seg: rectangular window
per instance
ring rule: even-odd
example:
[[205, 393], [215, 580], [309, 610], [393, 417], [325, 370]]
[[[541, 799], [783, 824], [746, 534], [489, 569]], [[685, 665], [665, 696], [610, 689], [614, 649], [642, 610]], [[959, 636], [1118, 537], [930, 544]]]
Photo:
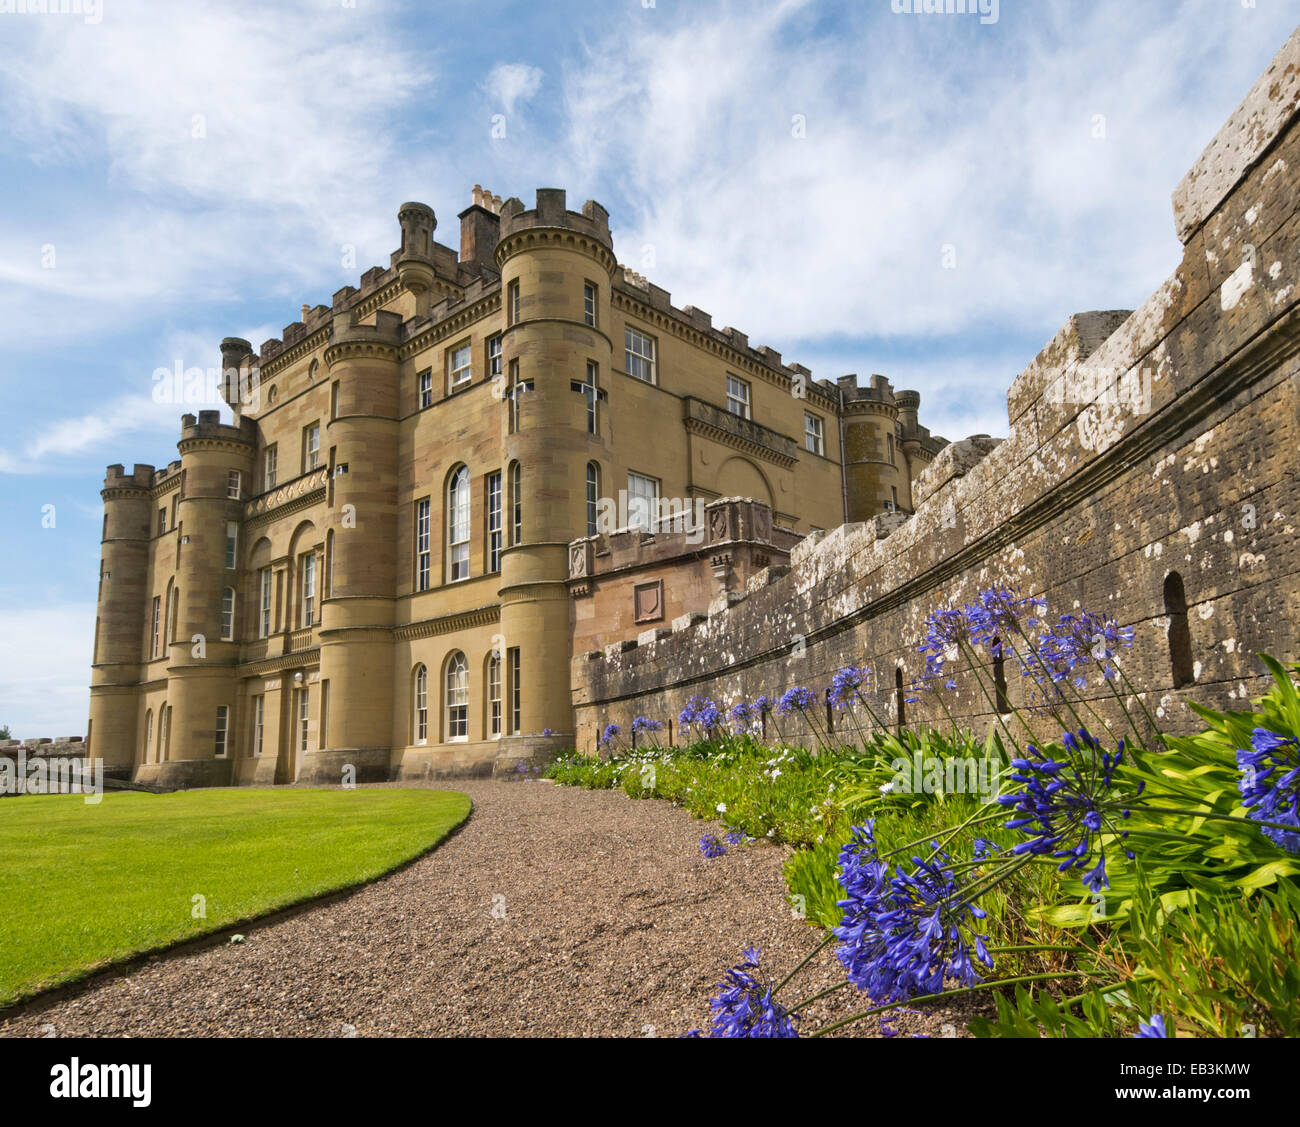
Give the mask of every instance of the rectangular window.
[[166, 533], [167, 529], [167, 509], [164, 507], [158, 510], [157, 529], [157, 534], [162, 535]]
[[519, 323], [521, 306], [520, 297], [520, 285], [517, 280], [509, 284], [507, 291], [507, 324], [512, 326]]
[[895, 439], [893, 434], [889, 434], [887, 437], [887, 441], [888, 459], [891, 465], [895, 464]]
[[329, 730], [330, 684], [328, 679], [320, 681], [320, 715], [318, 745], [318, 750], [325, 750], [329, 748]]
[[809, 413], [805, 413], [805, 448], [810, 452], [824, 456], [825, 452], [824, 425], [823, 420], [819, 417]]
[[227, 492], [228, 499], [239, 500], [241, 497], [241, 473], [237, 470], [228, 471]]
[[419, 407], [422, 409], [431, 407], [433, 400], [432, 369], [425, 369], [418, 374]]
[[309, 711], [310, 703], [310, 689], [305, 687], [297, 691], [298, 699], [298, 709], [297, 722], [299, 741], [299, 752], [306, 752], [308, 748]]
[[237, 522], [227, 522], [226, 529], [225, 564], [226, 569], [232, 569], [236, 567], [238, 526]]
[[302, 558], [302, 625], [305, 629], [314, 623], [315, 598], [316, 559], [315, 552], [308, 552]]
[[229, 587], [224, 589], [222, 600], [221, 635], [222, 640], [229, 641], [234, 640], [235, 600], [235, 589]]
[[263, 567], [260, 572], [260, 587], [259, 596], [260, 602], [259, 625], [259, 638], [266, 638], [271, 634], [272, 618], [272, 590], [273, 576], [271, 567]]
[[488, 475], [486, 485], [488, 552], [488, 573], [500, 572], [503, 531], [502, 492], [501, 474], [499, 471]]
[[263, 473], [263, 485], [264, 491], [275, 488], [277, 481], [278, 447], [273, 445], [264, 450]]
[[628, 326], [625, 332], [626, 370], [629, 375], [648, 383], [656, 383], [656, 340]]
[[157, 658], [159, 654], [161, 613], [161, 596], [154, 596], [152, 607], [152, 638], [150, 654], [152, 658]]
[[304, 429], [303, 462], [303, 472], [308, 472], [314, 469], [319, 465], [320, 457], [320, 424], [314, 423]]
[[472, 350], [469, 342], [450, 351], [448, 362], [450, 387], [454, 389], [468, 384], [472, 378]]
[[517, 462], [512, 464], [509, 479], [509, 501], [511, 513], [512, 530], [510, 544], [519, 545], [522, 541], [522, 491], [520, 466]]
[[897, 487], [891, 487], [891, 494], [892, 504], [894, 511], [898, 511], [899, 506], [898, 493]]
[[751, 418], [750, 384], [729, 374], [726, 377], [726, 405], [729, 412], [745, 419]]
[[176, 529], [178, 524], [178, 507], [180, 496], [179, 492], [173, 496], [171, 504], [169, 528]]
[[584, 287], [584, 315], [586, 324], [591, 327], [598, 327], [597, 314], [598, 288], [593, 282], [585, 282]]
[[218, 759], [226, 756], [227, 742], [229, 715], [229, 706], [222, 705], [217, 707], [214, 747], [214, 754]]
[[430, 499], [426, 498], [416, 502], [416, 591], [428, 591], [430, 583]]
[[255, 758], [263, 755], [264, 741], [265, 703], [264, 695], [259, 694], [254, 699], [254, 715], [252, 753]]
[[499, 334], [488, 339], [486, 346], [488, 362], [488, 373], [490, 378], [495, 379], [501, 376], [503, 371], [502, 362], [502, 339]]
[[502, 707], [501, 658], [498, 650], [489, 660], [488, 675], [489, 722], [489, 735], [494, 738], [502, 735]]
[[516, 647], [508, 650], [508, 669], [510, 688], [510, 730], [512, 734], [519, 734], [521, 730], [521, 674], [520, 649]]
[[629, 528], [652, 532], [657, 529], [659, 483], [657, 479], [635, 473], [629, 471], [628, 480], [628, 502]]

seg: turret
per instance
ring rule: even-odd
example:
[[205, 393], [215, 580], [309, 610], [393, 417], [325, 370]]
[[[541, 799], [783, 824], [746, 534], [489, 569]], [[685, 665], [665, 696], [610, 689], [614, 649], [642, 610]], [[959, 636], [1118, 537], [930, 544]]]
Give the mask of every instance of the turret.
[[94, 642], [87, 756], [103, 761], [106, 776], [129, 779], [137, 755], [139, 699], [134, 687], [140, 680], [147, 631], [148, 553], [153, 528], [151, 490], [155, 467], [138, 463], [128, 475], [120, 463], [108, 467], [101, 494], [104, 510], [101, 543], [101, 560]]
[[589, 461], [609, 471], [608, 428], [601, 426], [598, 407], [596, 434], [587, 430], [588, 392], [573, 390], [588, 385], [589, 364], [599, 386], [610, 386], [614, 352], [609, 334], [611, 281], [616, 267], [606, 209], [589, 200], [579, 214], [568, 210], [563, 190], [539, 189], [535, 209], [526, 210], [519, 199], [509, 199], [501, 208], [501, 233], [496, 252], [505, 309], [503, 356], [508, 383], [522, 382], [531, 389], [518, 393], [517, 409], [503, 403], [507, 512], [513, 510], [512, 484], [518, 480], [522, 515], [521, 534], [502, 554], [501, 629], [507, 647], [533, 663], [523, 668], [520, 734], [528, 736], [549, 728], [560, 734], [573, 731], [566, 669], [561, 662], [544, 663], [535, 657], [568, 633], [567, 544], [586, 533], [586, 480]]
[[400, 282], [415, 298], [417, 318], [428, 317], [435, 276], [434, 261], [434, 233], [438, 224], [433, 209], [422, 203], [409, 202], [402, 205], [399, 212], [402, 240], [396, 263]]

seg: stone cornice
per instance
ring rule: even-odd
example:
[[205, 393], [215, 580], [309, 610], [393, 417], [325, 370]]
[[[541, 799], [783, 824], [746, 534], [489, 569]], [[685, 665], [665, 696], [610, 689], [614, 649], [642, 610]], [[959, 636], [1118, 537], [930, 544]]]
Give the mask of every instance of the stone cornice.
[[400, 347], [397, 343], [373, 338], [358, 337], [335, 342], [325, 349], [324, 360], [327, 368], [332, 368], [339, 360], [363, 357], [372, 357], [393, 360], [398, 360]]
[[617, 261], [611, 249], [594, 237], [571, 228], [554, 226], [529, 226], [513, 232], [499, 241], [495, 253], [495, 261], [499, 272], [509, 259], [532, 244], [542, 247], [576, 248], [597, 261], [605, 268], [608, 276], [613, 277], [617, 269]]
[[491, 624], [500, 621], [500, 607], [496, 604], [423, 620], [394, 628], [394, 638], [400, 641], [407, 641], [448, 634], [464, 629]]
[[178, 449], [182, 455], [188, 452], [199, 450], [220, 450], [247, 455], [248, 450], [255, 445], [252, 441], [234, 437], [195, 436], [181, 439], [178, 443]]
[[[728, 447], [788, 469], [796, 465], [799, 459], [794, 455], [737, 433], [709, 417], [718, 411], [711, 408], [709, 412], [700, 412], [693, 407], [704, 402], [687, 397], [683, 424], [688, 433], [699, 434]], [[750, 422], [757, 435], [767, 432], [775, 439], [782, 439], [793, 448], [793, 441]]]
[[398, 350], [399, 358], [405, 360], [448, 337], [457, 335], [464, 329], [501, 308], [501, 295], [499, 289], [480, 300], [457, 311], [452, 315], [422, 330], [418, 334], [402, 344]]
[[238, 675], [242, 677], [266, 677], [282, 671], [302, 668], [319, 663], [319, 647], [311, 649], [298, 651], [281, 656], [245, 663], [238, 666]]
[[322, 466], [244, 503], [244, 521], [247, 526], [254, 527], [272, 518], [277, 518], [299, 511], [325, 499], [328, 482], [329, 470], [327, 466]]
[[264, 365], [259, 365], [259, 375], [263, 378], [272, 378], [327, 343], [330, 337], [330, 325], [328, 322], [286, 350], [281, 351]]

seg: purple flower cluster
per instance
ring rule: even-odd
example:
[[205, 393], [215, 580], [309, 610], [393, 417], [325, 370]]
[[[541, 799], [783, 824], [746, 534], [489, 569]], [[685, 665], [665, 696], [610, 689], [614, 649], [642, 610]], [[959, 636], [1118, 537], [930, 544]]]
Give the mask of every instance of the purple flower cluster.
[[928, 859], [912, 858], [917, 870], [909, 874], [900, 867], [893, 869], [878, 857], [873, 820], [855, 829], [839, 857], [846, 898], [838, 902], [845, 914], [833, 933], [840, 942], [837, 953], [851, 983], [879, 1004], [903, 1001], [916, 996], [941, 992], [950, 978], [970, 987], [981, 980], [975, 962], [993, 967], [984, 936], [966, 934], [972, 922], [985, 917], [985, 912], [965, 898], [946, 854], [935, 850]]
[[719, 993], [710, 1003], [712, 1014], [711, 1025], [713, 1037], [734, 1038], [797, 1038], [796, 1017], [772, 999], [772, 987], [760, 982], [755, 973], [759, 968], [760, 951], [754, 948], [746, 948], [742, 965], [728, 969], [724, 982], [719, 984]]
[[1034, 650], [1025, 656], [1024, 675], [1031, 677], [1041, 686], [1051, 685], [1057, 688], [1069, 679], [1078, 690], [1086, 687], [1086, 669], [1094, 664], [1108, 681], [1118, 675], [1114, 662], [1118, 649], [1133, 645], [1134, 631], [1132, 627], [1121, 627], [1114, 618], [1085, 611], [1079, 614], [1061, 616], [1057, 623], [1039, 635]]
[[611, 723], [604, 730], [603, 734], [598, 741], [598, 747], [603, 748], [607, 748], [616, 746], [618, 737], [622, 730], [619, 724]]
[[1252, 818], [1296, 827], [1295, 832], [1273, 827], [1263, 827], [1263, 833], [1280, 848], [1292, 853], [1300, 852], [1300, 739], [1288, 738], [1263, 727], [1253, 730], [1250, 750], [1237, 749], [1237, 763], [1243, 774], [1239, 786], [1243, 802]]
[[[926, 657], [924, 680], [931, 682], [943, 675], [949, 650], [964, 642], [975, 648], [983, 647], [995, 658], [1002, 658], [1007, 640], [1039, 628], [1038, 615], [1045, 606], [1045, 600], [1037, 596], [1022, 596], [1018, 589], [1004, 586], [991, 588], [979, 593], [974, 602], [958, 607], [943, 608], [931, 613], [926, 619], [924, 641], [917, 651]], [[946, 682], [949, 688], [955, 687], [950, 677]]]
[[804, 712], [813, 708], [817, 702], [817, 695], [812, 690], [802, 687], [797, 687], [789, 690], [782, 696], [777, 706], [777, 711], [783, 715], [787, 715], [795, 711]]
[[631, 730], [634, 732], [657, 732], [661, 730], [663, 726], [660, 721], [643, 717], [637, 717], [632, 721]]
[[1168, 1038], [1168, 1034], [1165, 1021], [1161, 1014], [1153, 1014], [1148, 1022], [1139, 1022], [1139, 1032], [1133, 1036], [1138, 1039], [1161, 1039]]
[[700, 851], [705, 858], [712, 859], [725, 855], [726, 851], [725, 847], [716, 835], [709, 835], [700, 839]]
[[861, 693], [871, 691], [873, 680], [872, 670], [868, 666], [856, 667], [850, 666], [837, 671], [832, 680], [830, 691], [830, 701], [839, 708], [850, 706], [854, 698]]
[[680, 713], [679, 722], [683, 730], [695, 726], [708, 733], [720, 727], [723, 722], [723, 710], [711, 699], [694, 695], [688, 702], [686, 708]]
[[[1012, 759], [1013, 780], [1023, 784], [1025, 789], [998, 797], [999, 804], [1013, 807], [1018, 816], [1006, 822], [1006, 828], [1020, 830], [1030, 839], [1014, 846], [1012, 853], [1065, 858], [1057, 869], [1062, 872], [1083, 867], [1092, 857], [1094, 837], [1099, 837], [1105, 827], [1125, 838], [1128, 831], [1118, 831], [1107, 814], [1118, 805], [1111, 797], [1116, 767], [1122, 762], [1126, 744], [1121, 740], [1115, 754], [1102, 752], [1100, 743], [1083, 727], [1077, 733], [1067, 732], [1062, 737], [1066, 759], [1054, 760], [1033, 744], [1027, 747], [1028, 758]], [[1083, 883], [1093, 893], [1109, 887], [1105, 866], [1105, 849], [1100, 849], [1096, 865], [1082, 876]], [[1120, 818], [1128, 819], [1129, 810], [1119, 809]], [[1145, 783], [1140, 783], [1134, 797], [1141, 794]], [[1124, 851], [1132, 859], [1132, 851]]]

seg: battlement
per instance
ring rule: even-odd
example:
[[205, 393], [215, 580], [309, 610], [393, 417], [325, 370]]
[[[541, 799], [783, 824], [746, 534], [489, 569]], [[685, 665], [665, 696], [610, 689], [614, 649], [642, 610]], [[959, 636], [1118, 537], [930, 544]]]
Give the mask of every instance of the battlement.
[[146, 491], [153, 485], [155, 476], [155, 466], [147, 464], [135, 464], [131, 473], [126, 473], [122, 464], [108, 465], [103, 487], [106, 490], [116, 490], [131, 489]]
[[579, 214], [566, 209], [567, 194], [564, 189], [536, 189], [536, 208], [526, 211], [522, 201], [514, 197], [505, 201], [499, 212], [501, 222], [500, 235], [503, 240], [520, 231], [532, 228], [565, 228], [591, 237], [612, 251], [613, 246], [608, 211], [595, 200], [587, 200]]

